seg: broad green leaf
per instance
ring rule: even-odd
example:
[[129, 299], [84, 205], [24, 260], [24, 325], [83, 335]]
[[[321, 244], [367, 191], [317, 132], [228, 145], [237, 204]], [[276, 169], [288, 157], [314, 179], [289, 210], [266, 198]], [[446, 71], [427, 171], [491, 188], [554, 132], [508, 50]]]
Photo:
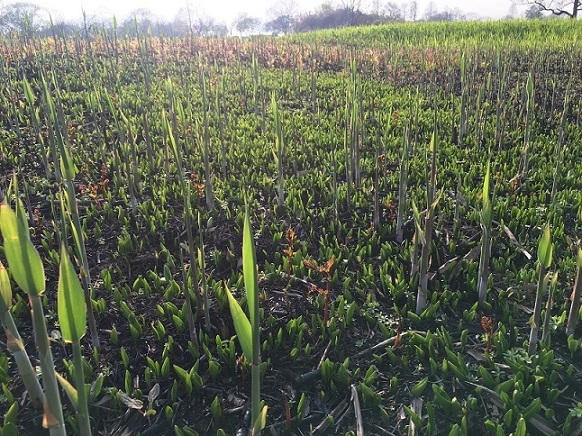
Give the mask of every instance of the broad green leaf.
[[576, 264], [578, 268], [582, 268], [582, 249], [580, 248], [579, 247], [577, 255]]
[[64, 341], [69, 343], [74, 342], [79, 342], [86, 332], [86, 310], [83, 290], [77, 274], [69, 258], [68, 253], [63, 243], [61, 250], [61, 256], [58, 289], [58, 317], [61, 329], [61, 333]]
[[551, 243], [550, 228], [548, 224], [544, 229], [543, 234], [540, 240], [538, 248], [538, 259], [540, 263], [544, 268], [548, 268], [550, 266], [552, 259], [553, 244]]
[[10, 308], [12, 305], [12, 291], [9, 278], [7, 271], [1, 261], [0, 264], [0, 294], [6, 308]]
[[4, 238], [4, 246], [6, 258], [13, 277], [19, 287], [31, 296], [37, 296], [43, 293], [45, 289], [45, 279], [44, 268], [40, 257], [37, 251], [27, 235], [27, 228], [23, 226], [22, 221], [18, 220], [15, 213], [5, 202], [0, 205], [0, 229]]
[[252, 334], [251, 325], [249, 320], [240, 306], [238, 302], [231, 293], [229, 289], [225, 288], [228, 296], [230, 309], [234, 324], [235, 329], [244, 354], [247, 359], [252, 363]]
[[243, 247], [242, 251], [243, 271], [245, 287], [247, 294], [247, 301], [249, 309], [249, 317], [252, 325], [259, 323], [258, 298], [258, 292], [256, 258], [254, 244], [252, 236], [252, 232], [249, 215], [249, 209], [247, 204], [246, 208], [243, 231]]

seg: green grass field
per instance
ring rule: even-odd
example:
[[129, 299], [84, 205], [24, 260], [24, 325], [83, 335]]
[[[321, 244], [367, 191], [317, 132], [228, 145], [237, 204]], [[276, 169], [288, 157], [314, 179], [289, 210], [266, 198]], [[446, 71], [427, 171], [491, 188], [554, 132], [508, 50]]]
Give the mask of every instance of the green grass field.
[[[414, 23], [316, 32], [280, 38], [208, 39], [140, 36], [131, 40], [106, 29], [90, 37], [34, 39], [13, 35], [0, 38], [0, 187], [6, 199], [1, 211], [0, 318], [7, 334], [0, 338], [1, 434], [42, 434], [43, 422], [56, 426], [50, 433], [109, 434], [243, 434], [263, 427], [264, 434], [392, 434], [431, 435], [578, 434], [582, 430], [580, 293], [582, 289], [582, 24], [569, 20], [444, 23]], [[253, 268], [248, 244], [243, 257], [243, 226], [254, 241], [258, 278], [259, 339], [243, 357], [242, 313], [253, 313], [255, 299], [246, 299]], [[251, 387], [259, 372], [266, 422], [253, 422]], [[48, 404], [44, 411], [33, 403], [37, 372]], [[49, 388], [53, 364], [59, 375], [59, 390]], [[233, 312], [227, 290], [240, 302], [243, 312]], [[32, 373], [22, 377], [25, 353], [32, 363]], [[249, 208], [250, 227], [245, 227], [245, 201]], [[41, 344], [48, 334], [51, 356]], [[78, 390], [84, 378], [87, 396]]]

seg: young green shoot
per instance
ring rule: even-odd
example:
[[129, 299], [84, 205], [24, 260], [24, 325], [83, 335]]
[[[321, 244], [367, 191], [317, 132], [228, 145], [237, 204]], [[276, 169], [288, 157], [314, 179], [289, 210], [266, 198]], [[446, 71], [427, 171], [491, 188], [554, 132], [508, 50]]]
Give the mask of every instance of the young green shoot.
[[551, 275], [545, 271], [551, 266], [552, 259], [553, 245], [551, 241], [550, 228], [548, 224], [544, 229], [544, 230], [538, 246], [538, 252], [539, 272], [533, 318], [531, 324], [530, 336], [529, 340], [528, 353], [531, 356], [535, 354], [537, 349], [537, 345], [539, 341], [539, 331], [540, 327], [543, 295], [546, 289]]
[[39, 254], [30, 239], [29, 230], [21, 203], [16, 200], [17, 214], [12, 210], [8, 204], [4, 202], [0, 204], [0, 230], [4, 239], [4, 251], [13, 278], [18, 285], [29, 297], [31, 308], [35, 340], [38, 352], [43, 378], [43, 384], [45, 392], [43, 426], [49, 429], [51, 436], [66, 435], [62, 410], [52, 354], [50, 347], [43, 306], [41, 298], [45, 290], [45, 278], [44, 267]]
[[482, 230], [481, 247], [477, 284], [478, 298], [481, 305], [486, 301], [487, 295], [487, 284], [490, 270], [489, 266], [491, 251], [492, 237], [491, 233], [492, 215], [492, 206], [489, 195], [490, 187], [490, 163], [488, 160], [482, 191], [482, 198], [483, 204], [480, 214], [481, 226]]
[[251, 364], [251, 377], [252, 381], [251, 394], [251, 423], [253, 427], [253, 434], [259, 435], [265, 424], [266, 406], [260, 409], [260, 366], [261, 362], [260, 353], [260, 321], [258, 281], [256, 257], [249, 214], [249, 208], [247, 203], [245, 214], [243, 230], [243, 246], [242, 250], [243, 262], [243, 275], [247, 298], [249, 317], [245, 314], [240, 305], [228, 288], [226, 288], [231, 313], [238, 338], [245, 357]]
[[427, 183], [427, 207], [423, 232], [424, 236], [422, 243], [419, 270], [419, 279], [416, 308], [416, 314], [420, 315], [426, 307], [428, 287], [428, 275], [430, 252], [431, 248], [436, 206], [439, 199], [436, 195], [436, 157], [438, 146], [438, 137], [436, 129], [436, 119], [435, 122], [435, 128], [433, 132], [429, 148], [430, 154], [430, 177]]
[[91, 436], [91, 428], [88, 409], [87, 394], [85, 388], [82, 352], [80, 342], [86, 331], [86, 323], [87, 319], [83, 288], [71, 262], [64, 242], [61, 248], [61, 256], [58, 287], [58, 316], [63, 342], [72, 344], [73, 351], [75, 382], [78, 403], [74, 405], [77, 412], [79, 430], [82, 436]]
[[5, 331], [8, 350], [11, 352], [16, 363], [26, 389], [34, 407], [41, 407], [44, 401], [44, 394], [23, 343], [10, 310], [12, 303], [12, 290], [9, 277], [6, 269], [0, 261], [0, 319]]
[[580, 300], [582, 296], [582, 250], [580, 247], [577, 252], [576, 263], [577, 268], [575, 281], [572, 293], [570, 298], [571, 300], [571, 304], [567, 323], [566, 332], [567, 335], [570, 335], [574, 333], [579, 318]]

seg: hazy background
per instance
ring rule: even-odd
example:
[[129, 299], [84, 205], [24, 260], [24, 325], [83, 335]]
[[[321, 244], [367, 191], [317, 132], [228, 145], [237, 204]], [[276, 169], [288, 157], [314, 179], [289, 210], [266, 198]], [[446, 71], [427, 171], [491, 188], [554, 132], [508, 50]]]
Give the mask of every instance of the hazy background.
[[[210, 16], [229, 25], [241, 14], [245, 14], [262, 19], [267, 18], [267, 11], [281, 3], [275, 0], [248, 0], [244, 1], [230, 0], [212, 0], [196, 1], [174, 0], [29, 0], [26, 3], [34, 3], [47, 10], [56, 21], [74, 21], [82, 19], [82, 9], [87, 13], [88, 17], [108, 19], [115, 15], [118, 20], [123, 20], [132, 14], [136, 9], [149, 9], [158, 17], [166, 21], [172, 21], [180, 11], [182, 15], [188, 6], [192, 14], [200, 16]], [[512, 7], [512, 0], [465, 1], [461, 0], [440, 0], [432, 2], [438, 10], [451, 9], [459, 9], [468, 18], [504, 18], [511, 12], [519, 15], [524, 9], [519, 7]], [[317, 10], [324, 2], [336, 6], [346, 2], [347, 0], [324, 1], [320, 0], [294, 0], [297, 14]], [[418, 18], [420, 19], [431, 3], [430, 0], [417, 0], [418, 10]], [[373, 0], [364, 0], [358, 1], [350, 0], [354, 3], [359, 3], [362, 10], [373, 8]], [[395, 0], [393, 3], [401, 6], [411, 2], [407, 0], [403, 1]], [[17, 2], [4, 0], [0, 2], [0, 6]]]

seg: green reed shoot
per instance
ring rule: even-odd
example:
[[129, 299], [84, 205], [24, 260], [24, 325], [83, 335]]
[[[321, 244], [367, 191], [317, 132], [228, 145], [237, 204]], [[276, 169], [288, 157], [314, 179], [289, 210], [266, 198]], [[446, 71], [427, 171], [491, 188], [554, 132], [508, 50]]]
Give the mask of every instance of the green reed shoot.
[[458, 140], [460, 145], [467, 131], [468, 123], [467, 96], [467, 89], [466, 66], [466, 61], [465, 52], [461, 56], [461, 64], [460, 68], [461, 78], [461, 93], [460, 114], [459, 129]]
[[77, 404], [74, 404], [77, 413], [79, 429], [82, 436], [91, 436], [91, 428], [88, 409], [87, 393], [85, 387], [82, 352], [80, 342], [85, 335], [87, 319], [84, 300], [84, 290], [70, 260], [65, 244], [63, 243], [61, 249], [61, 254], [58, 289], [58, 316], [63, 342], [72, 344], [73, 352], [75, 381], [77, 396]]
[[[184, 196], [184, 215], [185, 223], [188, 239], [188, 249], [190, 257], [190, 273], [197, 301], [200, 309], [202, 305], [202, 299], [199, 286], [199, 276], [193, 232], [193, 222], [191, 199], [191, 189], [190, 185], [186, 183], [185, 175], [182, 163], [182, 155], [175, 140], [172, 127], [171, 128], [165, 110], [162, 116], [163, 129], [167, 140], [170, 144], [178, 170], [180, 186]], [[189, 291], [186, 286], [184, 290], [184, 295], [187, 313], [187, 319], [191, 340], [193, 344], [197, 344], [195, 325], [194, 321], [192, 304]], [[173, 99], [173, 85], [169, 80], [165, 85], [171, 102]]]
[[[63, 148], [61, 156], [61, 166], [63, 179], [65, 187], [64, 197], [66, 208], [71, 224], [75, 250], [79, 261], [88, 319], [92, 343], [94, 347], [99, 348], [100, 342], [93, 310], [91, 297], [92, 287], [87, 254], [79, 212], [75, 192], [74, 181], [77, 170], [67, 149]], [[63, 210], [63, 216], [65, 215]]]
[[210, 303], [208, 281], [205, 271], [206, 267], [205, 260], [205, 253], [203, 233], [203, 228], [201, 222], [201, 215], [199, 211], [197, 215], [197, 220], [199, 236], [199, 246], [198, 251], [199, 269], [201, 280], [201, 290], [203, 294], [204, 302], [204, 308], [205, 326], [208, 332], [211, 328], [210, 317]]
[[555, 290], [557, 289], [558, 272], [553, 274], [553, 275], [549, 283], [548, 296], [545, 307], [544, 320], [543, 327], [542, 336], [541, 340], [549, 344], [551, 330], [550, 323], [551, 317], [552, 319], [551, 312], [553, 307]]
[[41, 127], [40, 110], [35, 108], [35, 97], [30, 84], [25, 76], [23, 82], [24, 94], [30, 110], [30, 118], [32, 122], [40, 148], [39, 152], [45, 171], [46, 178], [49, 179], [51, 174], [47, 155], [45, 147], [44, 136], [43, 138]]
[[45, 290], [45, 277], [44, 268], [39, 254], [30, 240], [29, 230], [21, 203], [17, 200], [15, 213], [5, 201], [0, 204], [0, 227], [4, 240], [4, 251], [13, 278], [20, 288], [28, 294], [31, 308], [35, 340], [42, 370], [42, 379], [45, 392], [43, 426], [49, 429], [51, 436], [66, 435], [62, 410], [52, 354], [50, 347], [43, 306], [41, 298]]
[[490, 270], [489, 266], [491, 253], [492, 237], [492, 205], [489, 194], [490, 188], [490, 163], [488, 160], [482, 191], [482, 209], [480, 213], [481, 228], [482, 230], [481, 247], [477, 285], [479, 303], [482, 304], [486, 301], [487, 295], [487, 284]]
[[401, 156], [399, 174], [398, 201], [398, 205], [396, 227], [396, 240], [400, 245], [403, 241], [403, 235], [404, 215], [406, 211], [408, 178], [411, 146], [410, 135], [410, 131], [408, 127], [405, 130], [403, 138], [403, 147]]
[[281, 123], [281, 118], [276, 100], [273, 93], [271, 100], [271, 103], [273, 112], [275, 129], [275, 149], [273, 152], [274, 159], [277, 165], [278, 179], [278, 206], [282, 207], [284, 203], [284, 198], [285, 194], [284, 189], [284, 177], [283, 162], [285, 155], [285, 147]]
[[419, 314], [424, 310], [427, 300], [429, 259], [432, 241], [432, 235], [434, 227], [435, 212], [438, 201], [436, 194], [436, 157], [438, 146], [438, 135], [436, 129], [436, 118], [435, 121], [435, 128], [433, 132], [429, 148], [430, 156], [430, 171], [429, 180], [427, 180], [427, 207], [424, 226], [421, 236], [422, 245], [419, 268], [419, 280], [417, 296], [416, 313]]
[[554, 167], [554, 173], [551, 194], [551, 203], [554, 204], [556, 199], [558, 186], [560, 179], [562, 167], [565, 148], [565, 138], [567, 134], [566, 122], [567, 120], [569, 100], [569, 94], [567, 90], [565, 95], [558, 136], [558, 140], [556, 144], [556, 159]]
[[530, 73], [527, 80], [526, 87], [527, 96], [526, 105], [525, 127], [523, 151], [523, 158], [521, 180], [524, 181], [527, 177], [529, 170], [529, 166], [531, 142], [531, 136], [534, 106], [534, 87], [532, 74]]
[[10, 311], [12, 304], [12, 290], [9, 277], [4, 265], [0, 262], [0, 317], [6, 336], [7, 348], [12, 354], [17, 367], [29, 396], [34, 407], [41, 407], [44, 401], [44, 394], [25, 348], [22, 340]]
[[227, 159], [225, 135], [225, 124], [227, 120], [225, 116], [225, 112], [222, 105], [222, 99], [225, 92], [225, 75], [223, 71], [220, 77], [215, 96], [215, 108], [217, 116], [217, 124], [219, 137], [221, 156], [221, 168], [222, 178], [226, 180], [227, 174]]
[[553, 245], [551, 241], [550, 228], [548, 224], [544, 229], [542, 237], [540, 239], [538, 247], [538, 256], [539, 268], [537, 288], [534, 308], [534, 312], [532, 320], [529, 340], [528, 353], [530, 356], [535, 354], [539, 340], [538, 334], [540, 327], [543, 295], [547, 287], [550, 278], [550, 274], [546, 272], [552, 261]]
[[575, 281], [572, 293], [570, 298], [571, 300], [571, 304], [567, 324], [566, 330], [566, 334], [569, 335], [573, 334], [579, 319], [580, 301], [582, 294], [582, 250], [580, 247], [577, 252], [576, 263], [577, 269]]
[[[260, 322], [259, 299], [258, 281], [256, 257], [249, 214], [249, 208], [247, 203], [245, 214], [243, 230], [243, 275], [247, 297], [247, 302], [249, 317], [245, 314], [240, 305], [228, 288], [226, 288], [231, 313], [238, 338], [245, 357], [250, 362], [252, 383], [251, 392], [251, 422], [253, 426], [253, 434], [259, 434], [264, 426], [264, 419], [267, 405], [260, 411], [260, 366], [261, 362], [260, 349]], [[257, 422], [262, 423], [263, 425], [257, 425]]]
[[214, 202], [213, 187], [210, 166], [210, 134], [208, 117], [209, 105], [207, 93], [206, 77], [202, 68], [202, 64], [199, 57], [199, 65], [201, 69], [200, 78], [202, 93], [202, 100], [203, 108], [202, 112], [203, 120], [203, 140], [202, 153], [204, 165], [205, 177], [205, 184], [206, 206], [210, 212], [214, 211]]

